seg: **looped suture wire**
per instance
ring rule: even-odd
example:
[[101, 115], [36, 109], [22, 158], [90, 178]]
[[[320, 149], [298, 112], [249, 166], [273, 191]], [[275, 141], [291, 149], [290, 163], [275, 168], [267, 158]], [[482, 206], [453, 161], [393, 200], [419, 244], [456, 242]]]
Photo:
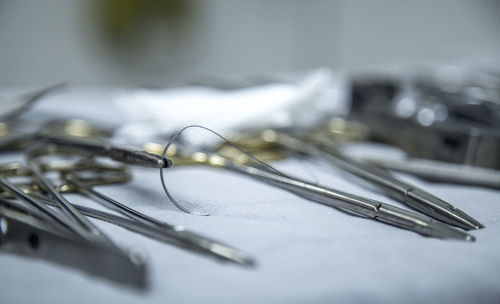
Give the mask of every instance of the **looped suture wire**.
[[[199, 128], [207, 131], [212, 133], [242, 153], [246, 155], [258, 163], [262, 165], [266, 168], [274, 172], [283, 176], [287, 176], [285, 174], [276, 169], [270, 165], [258, 159], [250, 154], [215, 131], [207, 127], [199, 125], [189, 125], [184, 127], [178, 132], [170, 138], [163, 151], [161, 156], [163, 160], [166, 156], [167, 151], [173, 142], [186, 130], [190, 128]], [[196, 215], [204, 216], [208, 216], [211, 214], [190, 210], [175, 200], [168, 190], [165, 181], [163, 172], [164, 168], [162, 166], [160, 169], [160, 177], [161, 183], [165, 193], [175, 206], [179, 209], [186, 213]]]

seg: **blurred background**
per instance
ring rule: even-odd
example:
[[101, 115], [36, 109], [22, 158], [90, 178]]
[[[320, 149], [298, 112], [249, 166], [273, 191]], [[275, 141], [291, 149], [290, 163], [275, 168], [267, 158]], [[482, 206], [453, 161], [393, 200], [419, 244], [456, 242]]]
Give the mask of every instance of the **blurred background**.
[[324, 65], [338, 71], [358, 72], [398, 63], [418, 62], [424, 60], [496, 60], [500, 51], [500, 1], [491, 0], [475, 1], [456, 0], [426, 1], [343, 1], [339, 0], [293, 1], [288, 0], [230, 1], [213, 0], [207, 1], [179, 0], [148, 1], [124, 0], [95, 0], [91, 1], [61, 0], [18, 1], [0, 0], [0, 86], [18, 86], [52, 83], [65, 80], [88, 85], [144, 85], [159, 86], [206, 78], [229, 78], [242, 75], [264, 75], [305, 71]]

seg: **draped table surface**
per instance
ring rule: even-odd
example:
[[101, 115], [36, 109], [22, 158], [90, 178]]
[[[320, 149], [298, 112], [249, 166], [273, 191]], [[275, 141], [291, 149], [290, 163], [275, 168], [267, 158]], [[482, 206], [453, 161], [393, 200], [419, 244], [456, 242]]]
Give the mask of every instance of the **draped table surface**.
[[[310, 202], [283, 190], [240, 176], [213, 171], [214, 179], [225, 185], [225, 192], [211, 193], [219, 198], [211, 208], [212, 216], [204, 217], [185, 214], [173, 207], [164, 195], [156, 169], [134, 168], [134, 179], [129, 184], [98, 187], [100, 191], [145, 213], [167, 222], [182, 225], [247, 252], [257, 259], [258, 265], [254, 269], [219, 263], [211, 259], [151, 240], [113, 225], [96, 221], [97, 225], [122, 247], [133, 247], [144, 253], [148, 259], [150, 289], [142, 293], [87, 275], [79, 271], [4, 253], [0, 254], [0, 295], [2, 303], [87, 303], [95, 301], [109, 303], [181, 303], [186, 302], [231, 303], [359, 302], [384, 303], [498, 303], [500, 299], [500, 191], [483, 188], [431, 183], [404, 175], [400, 176], [448, 201], [482, 222], [487, 228], [471, 233], [478, 239], [473, 243], [433, 239], [366, 219], [346, 214], [329, 207]], [[61, 117], [90, 119], [104, 126], [116, 126], [122, 122], [110, 100], [110, 90], [80, 88], [46, 98], [22, 117], [38, 120]], [[303, 176], [312, 173], [320, 184], [402, 206], [392, 200], [354, 183], [341, 172], [313, 161], [291, 159], [274, 164], [281, 170]], [[2, 162], [18, 158], [12, 155], [2, 155]], [[187, 179], [178, 183], [178, 187], [190, 187]], [[69, 196], [71, 201], [80, 202], [81, 198]]]

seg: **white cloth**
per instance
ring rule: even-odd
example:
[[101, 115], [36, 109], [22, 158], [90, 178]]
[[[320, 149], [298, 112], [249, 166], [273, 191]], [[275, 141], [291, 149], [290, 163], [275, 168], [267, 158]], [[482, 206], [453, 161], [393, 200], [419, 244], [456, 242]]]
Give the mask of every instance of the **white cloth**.
[[[373, 221], [348, 215], [331, 208], [307, 201], [292, 194], [244, 177], [214, 171], [213, 175], [226, 185], [226, 192], [215, 193], [220, 199], [209, 217], [194, 216], [182, 213], [170, 204], [162, 191], [157, 171], [153, 169], [134, 169], [134, 179], [129, 185], [99, 187], [100, 191], [145, 213], [167, 222], [183, 225], [190, 229], [232, 245], [253, 255], [258, 260], [258, 267], [253, 269], [221, 264], [207, 258], [151, 240], [106, 223], [96, 222], [121, 247], [140, 247], [149, 257], [151, 290], [140, 293], [69, 269], [22, 257], [0, 254], [0, 298], [2, 303], [212, 303], [485, 303], [498, 303], [500, 297], [500, 192], [495, 190], [461, 186], [433, 184], [405, 176], [404, 178], [448, 201], [485, 224], [486, 228], [472, 233], [478, 240], [474, 243], [433, 239]], [[40, 117], [55, 112], [80, 118], [96, 118], [95, 113], [112, 113], [117, 110], [104, 98], [110, 94], [76, 90], [40, 102], [28, 115]], [[344, 175], [321, 164], [307, 162], [308, 169], [313, 171], [320, 184], [395, 204], [392, 200], [351, 183]], [[304, 163], [299, 160], [287, 160], [276, 165], [284, 171], [305, 176]], [[102, 114], [97, 119], [108, 119], [107, 124], [121, 124], [121, 118]], [[189, 180], [181, 181], [180, 187], [190, 187]], [[71, 100], [80, 100], [83, 104]]]
[[[344, 79], [326, 69], [319, 69], [307, 74], [295, 84], [285, 83], [278, 83], [234, 90], [222, 90], [204, 87], [184, 87], [161, 90], [142, 90], [127, 91], [117, 94], [114, 100], [117, 107], [127, 119], [127, 123], [119, 129], [116, 135], [118, 140], [126, 142], [134, 142], [153, 139], [161, 135], [170, 134], [188, 125], [194, 124], [208, 127], [225, 135], [231, 130], [260, 128], [307, 127], [314, 126], [318, 121], [333, 114], [339, 115], [346, 114], [348, 107], [346, 99], [346, 84]], [[212, 143], [214, 137], [192, 134], [186, 134], [189, 144], [200, 145], [206, 145]]]

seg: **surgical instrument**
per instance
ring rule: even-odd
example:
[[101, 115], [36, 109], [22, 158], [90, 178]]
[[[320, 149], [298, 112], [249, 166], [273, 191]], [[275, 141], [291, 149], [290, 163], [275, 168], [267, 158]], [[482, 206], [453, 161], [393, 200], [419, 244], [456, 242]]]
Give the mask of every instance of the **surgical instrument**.
[[[90, 185], [102, 185], [128, 180], [128, 171], [120, 171], [119, 168], [126, 169], [122, 167], [102, 165], [90, 159], [88, 167], [80, 163], [71, 163], [76, 166], [74, 171], [70, 170], [72, 164], [60, 165], [62, 164], [50, 165], [55, 161], [43, 162], [43, 169], [59, 172], [62, 176], [64, 183], [57, 186], [58, 192], [67, 193], [80, 193], [107, 207], [126, 215], [130, 219], [119, 217], [111, 214], [85, 207], [72, 205], [79, 211], [88, 216], [109, 222], [154, 239], [176, 245], [189, 250], [209, 255], [223, 261], [233, 262], [245, 266], [253, 266], [256, 262], [243, 252], [185, 229], [184, 227], [168, 224], [148, 216], [112, 199], [93, 189]], [[40, 189], [35, 190], [31, 187], [25, 187], [26, 196], [39, 204], [46, 204], [59, 207], [54, 200], [41, 195]], [[14, 164], [0, 168], [0, 174], [4, 173], [10, 176], [31, 175], [30, 169]], [[93, 166], [98, 171], [94, 178], [89, 177], [85, 178], [78, 176], [78, 172], [86, 171]], [[106, 168], [112, 170], [111, 175], [102, 175]]]
[[35, 146], [27, 152], [26, 158], [28, 165], [32, 172], [35, 179], [44, 189], [46, 191], [57, 201], [65, 215], [73, 222], [75, 228], [78, 227], [79, 234], [86, 239], [92, 241], [101, 242], [113, 246], [112, 242], [94, 225], [85, 217], [78, 212], [64, 196], [60, 194], [50, 180], [45, 177], [37, 158], [42, 154], [46, 152], [47, 147], [37, 147]]
[[[305, 141], [291, 134], [267, 130], [266, 140], [291, 150], [310, 156], [326, 160], [331, 164], [343, 170], [360, 177], [375, 185], [384, 191], [387, 195], [420, 212], [444, 222], [467, 230], [484, 228], [483, 225], [457, 208], [420, 188], [414, 186], [395, 178], [388, 173], [373, 166], [359, 162], [343, 154], [337, 149], [337, 145], [327, 138], [318, 133], [304, 136]], [[268, 135], [272, 132], [272, 136]]]
[[[78, 178], [88, 186], [105, 185], [128, 182], [131, 178], [131, 173], [127, 166], [120, 166], [104, 164], [96, 161], [92, 158], [83, 157], [85, 158], [76, 161], [70, 160], [56, 160], [52, 159], [48, 162], [41, 163], [40, 166], [43, 172], [52, 171], [56, 171], [62, 174], [78, 171], [91, 171], [97, 173], [90, 176], [82, 176]], [[33, 177], [32, 171], [18, 162], [12, 162], [0, 165], [0, 177], [8, 178], [9, 177]], [[18, 183], [16, 185], [23, 193], [42, 190], [38, 183], [31, 182], [22, 184]], [[68, 184], [63, 184], [56, 187], [59, 192], [69, 192], [74, 189]], [[8, 198], [10, 196], [5, 191], [0, 193], [0, 197]]]
[[0, 200], [0, 252], [12, 253], [40, 259], [53, 263], [77, 269], [96, 276], [140, 289], [146, 289], [148, 285], [146, 280], [147, 266], [141, 256], [131, 252], [126, 252], [94, 243], [90, 243], [74, 237], [63, 230], [59, 229], [50, 222], [42, 219], [24, 208], [20, 208], [4, 200]]
[[62, 120], [56, 119], [41, 124], [32, 122], [28, 122], [21, 120], [13, 120], [6, 122], [0, 122], [0, 152], [9, 152], [22, 150], [37, 141], [41, 141], [44, 135], [48, 135], [75, 138], [93, 138], [106, 137], [110, 135], [110, 131], [104, 128], [94, 126], [83, 120], [77, 119], [68, 119]]
[[119, 147], [106, 143], [95, 141], [59, 136], [46, 135], [42, 137], [46, 142], [69, 149], [82, 152], [90, 153], [94, 155], [104, 156], [117, 161], [127, 164], [145, 167], [158, 168], [167, 168], [171, 166], [170, 160], [166, 158], [162, 158], [147, 152], [127, 148]]
[[[252, 266], [255, 261], [243, 253], [227, 246], [198, 235], [187, 231], [179, 226], [173, 226], [146, 215], [124, 205], [103, 194], [96, 191], [82, 182], [74, 175], [64, 175], [70, 184], [77, 186], [77, 191], [111, 209], [119, 212], [126, 216], [150, 227], [152, 226], [164, 234], [164, 232], [174, 232], [174, 236], [182, 243], [186, 243], [199, 251], [203, 250], [217, 258], [247, 266]], [[165, 233], [167, 237], [171, 237], [169, 233]], [[165, 235], [160, 236], [165, 238]]]
[[6, 150], [10, 148], [21, 148], [29, 144], [38, 143], [57, 145], [76, 152], [84, 152], [109, 158], [122, 163], [138, 166], [156, 168], [164, 167], [168, 168], [170, 164], [168, 159], [162, 159], [156, 155], [152, 155], [146, 152], [131, 148], [119, 147], [106, 142], [98, 136], [107, 134], [104, 130], [99, 130], [88, 125], [85, 121], [77, 120], [69, 120], [67, 121], [52, 121], [35, 130], [4, 132], [5, 134], [0, 137], [0, 147]]
[[235, 171], [247, 174], [255, 178], [263, 180], [289, 190], [292, 192], [309, 200], [315, 201], [326, 205], [344, 210], [376, 220], [425, 235], [439, 238], [450, 239], [455, 239], [469, 241], [475, 241], [474, 237], [466, 233], [454, 229], [444, 224], [414, 213], [394, 206], [351, 194], [328, 188], [318, 186], [293, 178], [283, 176], [263, 170], [251, 167], [246, 167], [229, 165], [225, 168]]
[[400, 147], [411, 157], [422, 158], [495, 169], [500, 169], [500, 160], [497, 156], [500, 152], [500, 80], [497, 76], [493, 86], [477, 83], [469, 85], [460, 85], [451, 89], [429, 81], [430, 77], [423, 77], [411, 80], [387, 79], [380, 78], [370, 79], [355, 79], [353, 83], [350, 119], [362, 123], [370, 128], [370, 139]]
[[396, 159], [391, 159], [379, 158], [368, 156], [358, 156], [357, 160], [386, 169], [414, 175], [430, 181], [437, 182], [459, 184], [493, 188], [500, 189], [500, 171], [476, 166], [456, 164], [427, 159], [410, 158]]
[[[213, 240], [194, 232], [188, 230], [184, 227], [179, 225], [173, 225], [158, 221], [160, 225], [150, 225], [127, 218], [122, 217], [99, 210], [74, 204], [75, 208], [79, 210], [84, 215], [119, 226], [131, 231], [159, 241], [177, 246], [198, 253], [208, 255], [222, 262], [230, 262], [245, 266], [251, 267], [255, 266], [256, 262], [252, 257], [241, 251], [218, 241]], [[35, 194], [34, 196], [49, 205], [56, 206], [55, 202]]]
[[[366, 217], [398, 227], [416, 232], [423, 235], [441, 238], [446, 238], [463, 240], [468, 241], [474, 241], [474, 237], [464, 232], [452, 228], [444, 224], [413, 212], [363, 197], [316, 185], [269, 170], [269, 168], [260, 168], [234, 162], [233, 159], [212, 153], [205, 153], [200, 152], [189, 154], [184, 154], [180, 149], [172, 150], [167, 155], [171, 158], [174, 166], [182, 164], [196, 164], [222, 168], [261, 180], [290, 191], [309, 200], [317, 202], [352, 213]], [[153, 149], [149, 151], [153, 153], [158, 153], [158, 151]], [[204, 153], [204, 158], [200, 155]]]
[[0, 176], [0, 186], [14, 197], [18, 199], [37, 211], [47, 219], [57, 225], [72, 232], [76, 235], [85, 237], [86, 233], [79, 226], [75, 226], [68, 218], [63, 216], [34, 199], [28, 195], [19, 187], [11, 183], [4, 177]]

